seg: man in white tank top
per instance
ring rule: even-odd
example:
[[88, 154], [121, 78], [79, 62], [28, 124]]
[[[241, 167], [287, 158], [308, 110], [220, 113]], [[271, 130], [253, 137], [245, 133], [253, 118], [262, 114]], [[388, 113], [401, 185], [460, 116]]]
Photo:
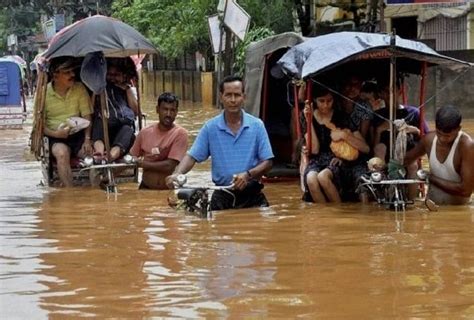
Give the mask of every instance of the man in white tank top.
[[474, 187], [474, 142], [470, 136], [461, 130], [461, 124], [462, 116], [460, 112], [456, 107], [450, 106], [445, 106], [437, 110], [435, 119], [436, 131], [425, 135], [414, 148], [407, 152], [404, 163], [406, 165], [413, 163], [417, 159], [425, 154], [428, 155], [430, 168], [429, 181], [428, 198], [441, 205], [460, 205], [469, 203]]

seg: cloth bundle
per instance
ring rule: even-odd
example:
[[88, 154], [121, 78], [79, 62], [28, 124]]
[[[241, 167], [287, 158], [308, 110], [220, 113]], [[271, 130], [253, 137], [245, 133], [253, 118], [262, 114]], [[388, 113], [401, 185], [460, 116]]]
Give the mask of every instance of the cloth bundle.
[[66, 120], [66, 122], [62, 123], [58, 126], [58, 129], [70, 128], [69, 135], [70, 135], [74, 134], [86, 128], [90, 125], [90, 121], [84, 118], [78, 117], [71, 117]]
[[[339, 158], [344, 160], [351, 161], [356, 160], [359, 156], [359, 151], [354, 147], [347, 142], [343, 140], [338, 140], [340, 141], [332, 141], [330, 144], [330, 148], [334, 155]], [[328, 123], [324, 125], [331, 130], [337, 130], [338, 128], [332, 123]]]

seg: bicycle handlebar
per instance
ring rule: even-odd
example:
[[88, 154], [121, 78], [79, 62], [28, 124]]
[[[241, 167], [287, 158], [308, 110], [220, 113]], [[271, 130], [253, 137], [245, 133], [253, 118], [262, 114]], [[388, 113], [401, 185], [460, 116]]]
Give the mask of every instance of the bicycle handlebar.
[[424, 180], [412, 179], [389, 179], [378, 181], [374, 181], [369, 178], [363, 177], [360, 178], [365, 182], [361, 185], [373, 184], [374, 185], [380, 185], [399, 184], [423, 184], [428, 183]]
[[223, 186], [207, 185], [185, 185], [179, 186], [175, 189], [197, 189], [216, 190], [229, 190], [233, 188], [234, 186], [234, 184], [230, 184], [230, 185]]
[[229, 185], [225, 186], [205, 185], [186, 185], [187, 179], [186, 175], [182, 174], [179, 174], [176, 178], [174, 182], [176, 189], [196, 189], [217, 190], [222, 190], [227, 189], [225, 190], [233, 189], [234, 185], [233, 183]]

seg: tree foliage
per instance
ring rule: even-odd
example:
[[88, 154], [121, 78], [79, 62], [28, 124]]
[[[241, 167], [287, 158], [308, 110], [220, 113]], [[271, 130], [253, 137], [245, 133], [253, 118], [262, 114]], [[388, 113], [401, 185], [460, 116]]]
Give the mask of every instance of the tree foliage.
[[[217, 13], [216, 11], [218, 0], [162, 0], [158, 1], [152, 0], [115, 0], [113, 6], [114, 16], [132, 25], [151, 40], [166, 57], [175, 57], [194, 50], [205, 52], [210, 48], [207, 20], [207, 16]], [[295, 1], [287, 0], [270, 0], [266, 1], [256, 0], [239, 0], [238, 3], [251, 15], [251, 28], [265, 27], [277, 33], [292, 30], [293, 28], [292, 9]]]
[[114, 14], [113, 15], [132, 25], [149, 38], [160, 50], [165, 55], [169, 57], [176, 57], [187, 51], [199, 49], [208, 46], [208, 36], [206, 16], [211, 15], [216, 6], [214, 0], [163, 0], [159, 1], [149, 0], [137, 0], [132, 2], [125, 0], [116, 0], [113, 5]]
[[1, 38], [0, 50], [5, 52], [7, 49], [7, 36], [14, 33], [20, 41], [30, 35], [34, 34], [38, 31], [39, 27], [40, 14], [36, 11], [34, 7], [29, 4], [22, 4], [22, 1], [16, 1], [16, 6], [14, 6], [10, 3], [15, 1], [1, 1], [0, 18], [0, 40]]
[[80, 1], [64, 0], [37, 0], [33, 1], [29, 0], [0, 0], [0, 38], [1, 42], [0, 47], [5, 52], [6, 46], [6, 36], [10, 34], [16, 34], [20, 42], [28, 36], [33, 35], [41, 31], [40, 17], [43, 14], [51, 18], [54, 14], [63, 13], [69, 17], [69, 22], [73, 22], [98, 12], [101, 14], [108, 15], [111, 13], [111, 5], [114, 0], [84, 0]]
[[42, 0], [43, 4], [41, 5], [42, 9], [48, 16], [52, 16], [56, 13], [64, 13], [71, 17], [73, 22], [95, 14], [110, 15], [111, 13], [111, 8], [113, 0], [84, 0], [80, 1], [74, 0], [58, 0], [46, 1]]
[[275, 34], [273, 31], [265, 27], [256, 27], [249, 31], [244, 40], [244, 41], [238, 43], [236, 50], [235, 61], [233, 69], [239, 74], [243, 76], [244, 74], [245, 68], [246, 50], [250, 44], [252, 42], [260, 40]]
[[64, 13], [73, 16], [74, 21], [87, 16], [90, 14], [96, 14], [98, 10], [100, 14], [106, 15], [110, 14], [111, 6], [113, 0], [84, 0], [80, 1], [74, 0], [36, 0], [32, 1], [28, 0], [1, 0], [0, 3], [3, 7], [17, 9], [24, 9], [26, 8], [34, 10], [35, 13], [40, 14], [44, 13], [48, 16], [52, 16], [57, 13]]
[[288, 31], [293, 31], [294, 29], [292, 12], [295, 8], [295, 1], [287, 0], [270, 0], [266, 1], [256, 0], [241, 0], [237, 2], [251, 15], [251, 28], [265, 27], [272, 31], [276, 34]]
[[0, 52], [5, 52], [6, 50], [8, 32], [7, 28], [8, 24], [8, 21], [7, 16], [5, 12], [7, 10], [3, 9], [0, 9]]

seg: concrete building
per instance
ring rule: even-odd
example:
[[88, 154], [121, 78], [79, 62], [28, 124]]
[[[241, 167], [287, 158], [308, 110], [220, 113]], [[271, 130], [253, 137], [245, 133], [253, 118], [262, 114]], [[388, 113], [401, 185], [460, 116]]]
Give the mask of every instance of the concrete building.
[[[474, 2], [467, 0], [457, 0], [450, 3], [387, 4], [383, 10], [384, 22], [384, 30], [389, 31], [395, 30], [397, 35], [409, 39], [418, 39], [423, 40], [439, 51], [449, 51], [474, 49]], [[309, 0], [310, 14], [312, 18], [312, 26], [315, 34], [323, 33], [321, 29], [330, 24], [333, 31], [357, 29], [358, 22], [353, 19], [360, 19], [363, 31], [379, 31], [378, 27], [374, 30], [366, 30], [368, 26], [363, 27], [364, 23], [371, 19], [376, 13], [375, 22], [380, 18], [382, 0]], [[375, 11], [370, 9], [375, 7]]]
[[366, 18], [367, 4], [376, 0], [307, 0], [311, 21], [312, 35], [336, 31], [349, 30], [354, 30], [356, 29], [361, 17]]
[[407, 5], [389, 5], [384, 10], [386, 30], [391, 30], [395, 29], [397, 34], [404, 38], [425, 40], [432, 43], [434, 48], [438, 51], [449, 51], [474, 49], [474, 3], [467, 1], [462, 3], [429, 4]]
[[[467, 61], [474, 62], [474, 0], [454, 0], [449, 3], [419, 3], [426, 0], [418, 0], [416, 4], [391, 4], [397, 0], [384, 0], [385, 4], [389, 1], [381, 13], [381, 0], [305, 0], [311, 16], [312, 35], [345, 30], [354, 30], [376, 32], [380, 30], [379, 18], [382, 12], [384, 24], [384, 30], [389, 31], [395, 30], [396, 34], [403, 38], [421, 40], [437, 51], [443, 54]], [[429, 68], [426, 96], [429, 101], [426, 105], [428, 119], [432, 119], [436, 108], [446, 104], [453, 104], [460, 107], [465, 117], [474, 118], [474, 97], [471, 93], [474, 80], [474, 68], [469, 69], [461, 75], [455, 74], [449, 70], [441, 68]], [[419, 95], [416, 76], [409, 80], [408, 86], [409, 102], [415, 106]], [[372, 30], [366, 30], [375, 24], [363, 24], [374, 17], [374, 11], [376, 15], [374, 21], [378, 25]], [[354, 15], [358, 15], [361, 23], [357, 29]], [[352, 6], [343, 6], [347, 4], [352, 4]]]

